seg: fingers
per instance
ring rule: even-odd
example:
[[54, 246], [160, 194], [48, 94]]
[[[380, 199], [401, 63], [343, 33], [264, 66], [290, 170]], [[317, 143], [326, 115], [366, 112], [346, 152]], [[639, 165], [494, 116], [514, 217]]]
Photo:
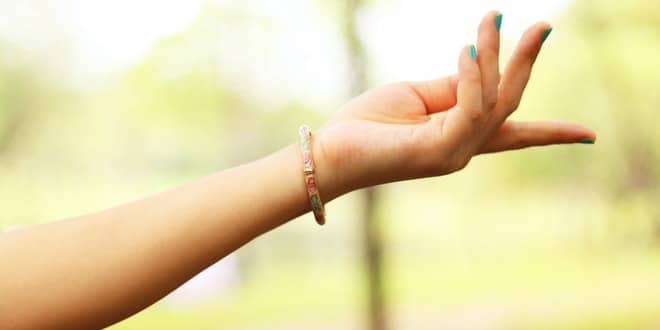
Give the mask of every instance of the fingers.
[[493, 109], [497, 103], [498, 95], [498, 87], [500, 79], [499, 66], [499, 59], [500, 37], [499, 31], [502, 20], [502, 16], [498, 11], [493, 11], [486, 14], [479, 27], [478, 32], [477, 48], [479, 56], [478, 61], [481, 73], [483, 100], [484, 108], [488, 111]]
[[475, 45], [468, 45], [463, 48], [459, 57], [458, 69], [457, 98], [456, 106], [446, 113], [446, 116], [436, 116], [433, 121], [441, 124], [441, 132], [446, 133], [451, 136], [450, 140], [458, 141], [473, 133], [480, 122], [482, 115], [482, 107], [481, 76], [477, 60], [477, 54]]
[[468, 119], [468, 122], [473, 122], [480, 118], [482, 113], [482, 96], [481, 75], [477, 59], [478, 55], [474, 45], [470, 45], [464, 47], [459, 58], [459, 79], [457, 87], [457, 110], [461, 117]]
[[567, 122], [552, 121], [532, 122], [519, 122], [507, 120], [500, 127], [486, 144], [483, 145], [479, 153], [490, 153], [536, 146], [573, 143], [585, 143], [589, 144], [594, 143], [596, 137], [594, 132], [589, 129], [573, 123]]
[[551, 28], [549, 24], [544, 22], [540, 22], [529, 28], [523, 35], [506, 67], [500, 82], [497, 110], [502, 121], [516, 109], [520, 102], [523, 92], [530, 77], [533, 65], [541, 48], [542, 43], [548, 35]]
[[456, 75], [449, 76], [433, 80], [409, 83], [410, 86], [425, 104], [427, 110], [427, 114], [431, 114], [444, 111], [449, 109], [456, 105], [457, 99], [457, 95], [458, 76]]
[[[493, 11], [486, 15], [479, 28], [479, 33], [476, 51], [479, 53], [478, 62], [482, 76], [483, 102], [488, 110], [492, 109], [497, 101], [497, 88], [500, 79], [498, 59], [499, 55], [499, 45], [500, 43], [499, 32], [502, 16], [499, 12]], [[434, 80], [410, 83], [411, 88], [416, 92], [425, 103], [427, 110], [427, 114], [431, 114], [448, 110], [457, 103], [457, 91], [458, 77], [455, 75]]]

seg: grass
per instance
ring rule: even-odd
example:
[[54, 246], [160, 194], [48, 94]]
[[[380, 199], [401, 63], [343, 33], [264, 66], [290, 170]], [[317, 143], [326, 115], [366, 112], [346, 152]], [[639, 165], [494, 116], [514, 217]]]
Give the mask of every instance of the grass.
[[[390, 264], [387, 280], [391, 318], [403, 328], [416, 323], [415, 329], [441, 324], [459, 315], [467, 315], [468, 319], [487, 313], [498, 315], [492, 322], [492, 328], [513, 329], [642, 329], [657, 323], [660, 319], [653, 311], [660, 310], [660, 285], [655, 284], [660, 276], [659, 257], [622, 256], [613, 261], [597, 258], [574, 258], [566, 257], [544, 258], [535, 263], [512, 260], [500, 262], [494, 261], [476, 264], [470, 269], [440, 264], [419, 267], [420, 263], [414, 260]], [[328, 264], [326, 269], [293, 265], [264, 273], [236, 291], [231, 299], [186, 309], [174, 309], [162, 303], [116, 326], [111, 329], [232, 329], [241, 328], [268, 329], [279, 324], [294, 326], [298, 322], [303, 326], [312, 322], [320, 327], [346, 320], [356, 328], [360, 328], [364, 297], [359, 274], [352, 271], [355, 265], [339, 264]]]

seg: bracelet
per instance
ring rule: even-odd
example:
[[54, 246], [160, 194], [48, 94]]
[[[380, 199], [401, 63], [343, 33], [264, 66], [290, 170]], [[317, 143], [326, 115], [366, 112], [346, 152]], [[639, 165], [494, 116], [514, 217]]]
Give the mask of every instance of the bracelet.
[[324, 225], [326, 216], [324, 206], [322, 201], [316, 184], [315, 171], [311, 150], [311, 143], [312, 133], [310, 128], [306, 125], [301, 125], [299, 129], [300, 140], [300, 144], [303, 160], [303, 168], [305, 184], [313, 213], [316, 221], [320, 225]]

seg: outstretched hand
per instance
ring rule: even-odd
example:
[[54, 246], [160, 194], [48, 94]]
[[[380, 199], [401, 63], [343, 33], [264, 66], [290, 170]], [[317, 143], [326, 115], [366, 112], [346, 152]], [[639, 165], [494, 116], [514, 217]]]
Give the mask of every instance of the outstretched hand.
[[595, 135], [592, 131], [577, 124], [554, 121], [520, 122], [506, 119], [517, 109], [537, 56], [551, 29], [548, 23], [536, 23], [524, 33], [502, 75], [498, 64], [500, 41], [498, 12], [489, 12], [479, 25], [477, 46], [465, 46], [460, 53], [458, 64], [458, 74], [430, 81], [395, 83], [370, 90], [349, 102], [325, 125], [316, 134], [317, 146], [320, 150], [314, 153], [323, 159], [324, 170], [333, 172], [332, 178], [340, 193], [367, 186], [408, 179], [449, 174], [465, 167], [473, 156], [483, 153], [504, 151], [534, 146], [568, 143], [593, 143]]

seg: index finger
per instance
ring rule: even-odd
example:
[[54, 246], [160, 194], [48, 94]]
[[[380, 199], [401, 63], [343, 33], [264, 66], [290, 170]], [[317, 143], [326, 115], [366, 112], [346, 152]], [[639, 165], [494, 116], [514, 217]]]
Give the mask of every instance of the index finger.
[[497, 122], [502, 122], [507, 117], [516, 110], [520, 102], [524, 90], [529, 80], [533, 65], [540, 51], [542, 45], [552, 29], [548, 23], [540, 22], [529, 28], [523, 35], [506, 67], [500, 82], [496, 111], [499, 121]]
[[493, 109], [497, 102], [498, 95], [498, 87], [500, 79], [499, 65], [500, 33], [499, 33], [502, 21], [502, 14], [496, 11], [490, 11], [483, 19], [479, 27], [478, 33], [477, 48], [479, 55], [478, 61], [481, 71], [483, 102], [484, 109], [488, 111]]

